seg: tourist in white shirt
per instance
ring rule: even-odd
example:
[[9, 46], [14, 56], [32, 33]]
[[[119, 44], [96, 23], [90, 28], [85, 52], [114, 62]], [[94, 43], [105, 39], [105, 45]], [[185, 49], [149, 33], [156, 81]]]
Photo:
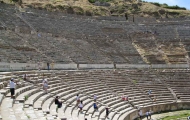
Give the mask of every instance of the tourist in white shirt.
[[78, 111], [82, 113], [83, 103], [83, 101], [81, 101], [78, 107], [79, 107], [80, 110]]
[[15, 98], [13, 97], [15, 93], [15, 89], [16, 83], [15, 83], [13, 78], [11, 78], [10, 85], [11, 98]]
[[46, 81], [45, 81], [43, 85], [43, 88], [47, 94], [48, 85]]
[[148, 120], [149, 115], [149, 111], [147, 111], [146, 114], [147, 120]]
[[94, 102], [96, 102], [97, 98], [96, 94], [95, 96], [94, 94]]
[[142, 119], [142, 110], [139, 110], [138, 113], [140, 120]]
[[43, 85], [46, 81], [48, 84], [48, 81], [49, 80], [45, 79], [42, 81]]
[[146, 114], [147, 120], [148, 120], [149, 115], [151, 120], [151, 111], [147, 111]]
[[77, 102], [77, 106], [80, 102], [80, 98], [78, 94], [77, 95], [76, 100]]

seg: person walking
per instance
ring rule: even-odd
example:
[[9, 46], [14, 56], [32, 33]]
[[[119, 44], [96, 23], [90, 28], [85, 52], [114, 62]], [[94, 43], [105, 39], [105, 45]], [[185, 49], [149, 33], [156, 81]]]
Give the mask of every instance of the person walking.
[[48, 86], [48, 85], [47, 81], [44, 81], [43, 86], [43, 88], [46, 94], [49, 92], [47, 92]]
[[109, 114], [109, 109], [107, 105], [106, 107], [106, 118], [110, 119], [109, 118], [108, 116]]
[[62, 101], [59, 100], [59, 96], [56, 96], [55, 101], [56, 106], [57, 105], [56, 111], [59, 110], [57, 109], [62, 107]]
[[14, 98], [15, 90], [16, 83], [15, 83], [13, 78], [11, 78], [10, 82], [10, 86], [11, 98]]
[[151, 120], [151, 111], [152, 110], [146, 112], [146, 114], [147, 120], [150, 120], [148, 119], [149, 115]]
[[142, 110], [138, 110], [138, 115], [140, 119], [141, 120], [142, 120]]
[[79, 109], [79, 112], [82, 113], [83, 105], [83, 101], [81, 101], [78, 107], [79, 107], [80, 111]]
[[93, 103], [94, 111], [98, 111], [98, 107], [96, 102]]
[[147, 120], [148, 120], [149, 115], [149, 111], [147, 111], [146, 114]]

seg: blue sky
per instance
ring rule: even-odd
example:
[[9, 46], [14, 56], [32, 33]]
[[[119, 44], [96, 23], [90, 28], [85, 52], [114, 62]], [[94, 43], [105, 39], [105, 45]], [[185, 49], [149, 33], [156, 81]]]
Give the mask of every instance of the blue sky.
[[181, 7], [185, 7], [190, 10], [190, 0], [145, 0], [143, 1], [154, 2], [165, 3], [169, 5], [177, 5]]

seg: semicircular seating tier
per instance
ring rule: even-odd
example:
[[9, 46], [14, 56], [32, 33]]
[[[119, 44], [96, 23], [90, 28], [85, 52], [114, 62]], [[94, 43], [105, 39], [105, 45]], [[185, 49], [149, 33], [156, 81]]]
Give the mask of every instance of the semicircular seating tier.
[[[1, 73], [0, 90], [0, 103], [1, 109], [0, 115], [3, 120], [10, 119], [20, 120], [25, 119], [41, 120], [54, 119], [59, 120], [63, 119], [72, 120], [84, 120], [85, 117], [89, 120], [107, 120], [105, 107], [109, 107], [109, 120], [131, 120], [137, 117], [138, 109], [141, 109], [144, 116], [146, 111], [151, 109], [152, 113], [158, 113], [164, 111], [186, 109], [190, 108], [189, 99], [190, 101], [189, 88], [189, 70], [179, 70], [169, 69], [163, 70], [133, 69], [127, 70], [93, 70], [67, 71], [53, 71], [49, 72], [45, 71], [35, 71], [17, 72]], [[11, 99], [9, 88], [9, 81], [12, 77], [18, 83], [15, 90], [15, 99]], [[83, 102], [83, 113], [80, 113], [76, 101], [77, 93]], [[54, 102], [55, 96], [59, 96], [63, 103], [62, 107], [58, 109]], [[49, 87], [47, 94], [42, 88], [42, 80], [47, 78]], [[94, 101], [93, 96], [97, 96], [98, 111], [94, 110], [93, 105]], [[122, 100], [123, 95], [128, 97], [128, 101]], [[24, 74], [27, 74], [26, 80], [22, 79]], [[147, 93], [151, 90], [151, 94]]]

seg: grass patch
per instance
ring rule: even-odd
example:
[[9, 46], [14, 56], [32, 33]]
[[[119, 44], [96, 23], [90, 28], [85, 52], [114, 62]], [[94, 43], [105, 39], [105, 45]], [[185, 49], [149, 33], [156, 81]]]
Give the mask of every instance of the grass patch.
[[25, 97], [24, 95], [24, 100], [27, 101], [29, 97], [27, 94]]
[[137, 80], [133, 80], [131, 81], [135, 84], [137, 84]]
[[56, 8], [51, 4], [46, 4], [45, 6], [45, 10], [46, 9], [51, 11], [52, 10]]
[[73, 6], [73, 11], [78, 15], [83, 15], [84, 13], [84, 11], [81, 7], [77, 6]]
[[[116, 16], [125, 15], [127, 12], [129, 16], [135, 14], [140, 15], [145, 17], [150, 16], [158, 17], [159, 18], [161, 16], [165, 16], [165, 13], [169, 13], [167, 14], [169, 18], [175, 17], [186, 16], [190, 16], [190, 12], [186, 10], [187, 9], [182, 7], [176, 6], [170, 6], [167, 4], [161, 4], [157, 2], [151, 2], [151, 3], [143, 1], [138, 3], [134, 2], [129, 2], [135, 0], [126, 1], [128, 2], [117, 0], [88, 0], [84, 1], [76, 0], [39, 0], [35, 1], [31, 0], [0, 0], [1, 1], [5, 3], [14, 4], [16, 3], [23, 6], [23, 7], [26, 6], [30, 8], [42, 9], [46, 9], [48, 11], [60, 11], [65, 13], [81, 15], [94, 16], [92, 15], [99, 16], [107, 16], [114, 15]], [[160, 9], [164, 10], [163, 14], [160, 13]]]
[[186, 112], [179, 114], [171, 116], [167, 116], [159, 120], [177, 120], [180, 119], [178, 120], [183, 119], [187, 119], [188, 116], [190, 116], [190, 111], [186, 111]]

